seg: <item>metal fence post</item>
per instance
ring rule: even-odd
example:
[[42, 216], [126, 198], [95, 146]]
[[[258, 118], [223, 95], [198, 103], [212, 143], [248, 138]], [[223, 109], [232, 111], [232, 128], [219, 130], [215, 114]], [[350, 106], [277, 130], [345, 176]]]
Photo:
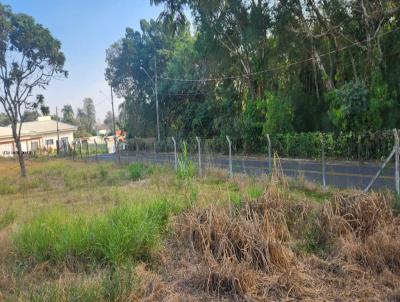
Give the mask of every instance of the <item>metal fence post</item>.
[[202, 170], [201, 153], [201, 145], [200, 140], [198, 136], [196, 136], [196, 139], [198, 147], [198, 159], [199, 173], [200, 178], [202, 175]]
[[80, 139], [79, 144], [79, 149], [80, 157], [82, 160], [82, 142]]
[[86, 153], [88, 159], [90, 154], [89, 147], [89, 142], [87, 139], [86, 144]]
[[272, 173], [272, 161], [271, 146], [271, 142], [269, 134], [267, 134], [268, 148], [268, 165], [269, 169], [268, 172], [271, 173]]
[[95, 158], [97, 162], [98, 159], [98, 151], [96, 139], [94, 140], [95, 148]]
[[116, 149], [118, 157], [118, 161], [119, 165], [121, 163], [120, 148], [120, 143], [118, 140], [116, 144], [117, 150]]
[[322, 170], [322, 183], [324, 190], [326, 189], [326, 185], [325, 164], [325, 158], [324, 143], [324, 139], [322, 134], [321, 139], [321, 152]]
[[229, 137], [230, 136], [226, 136], [227, 142], [228, 140], [229, 152], [229, 173], [231, 178], [233, 177], [232, 160], [232, 150], [231, 152], [232, 146], [231, 141]]
[[177, 156], [177, 152], [176, 141], [174, 137], [171, 137], [172, 140], [174, 145], [174, 166], [176, 172], [178, 169]]
[[75, 159], [76, 147], [76, 143], [77, 142], [73, 141], [73, 150], [72, 157], [74, 161]]
[[394, 138], [395, 142], [395, 147], [394, 145], [395, 151], [395, 185], [396, 193], [399, 194], [400, 192], [400, 184], [399, 165], [399, 154], [400, 156], [399, 147], [399, 138], [398, 131], [397, 129], [393, 129]]

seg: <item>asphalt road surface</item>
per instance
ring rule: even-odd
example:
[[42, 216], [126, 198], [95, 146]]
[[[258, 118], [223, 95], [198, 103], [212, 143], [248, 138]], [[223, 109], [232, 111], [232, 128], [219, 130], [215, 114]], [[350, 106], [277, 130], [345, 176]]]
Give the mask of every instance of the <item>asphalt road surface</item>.
[[[326, 185], [341, 188], [353, 188], [364, 189], [368, 184], [382, 165], [382, 162], [334, 161], [327, 161], [325, 166], [326, 176]], [[315, 182], [322, 183], [322, 166], [321, 162], [316, 160], [296, 159], [280, 159], [282, 170], [285, 175], [293, 177], [304, 176], [305, 179]], [[232, 161], [233, 173], [244, 173], [252, 175], [259, 175], [263, 173], [268, 173], [269, 167], [268, 160], [259, 157], [239, 156], [233, 156]], [[121, 162], [151, 162], [159, 164], [167, 164], [174, 165], [174, 153], [134, 152], [129, 152], [123, 151], [120, 155]], [[394, 169], [394, 164], [390, 163], [382, 172], [374, 184], [371, 189], [381, 189], [386, 188], [394, 190], [395, 186]], [[227, 155], [202, 155], [202, 167], [213, 167], [229, 169], [229, 159]], [[118, 156], [114, 154], [104, 154], [97, 157], [102, 160], [118, 160]], [[196, 164], [198, 161], [198, 157], [194, 155], [190, 157]]]

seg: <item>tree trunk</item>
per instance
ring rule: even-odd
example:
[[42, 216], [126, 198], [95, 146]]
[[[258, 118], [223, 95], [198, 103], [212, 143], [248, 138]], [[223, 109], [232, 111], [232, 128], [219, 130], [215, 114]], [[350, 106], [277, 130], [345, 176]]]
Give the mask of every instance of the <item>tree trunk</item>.
[[18, 158], [20, 167], [20, 173], [21, 177], [26, 177], [26, 169], [23, 155], [22, 148], [21, 144], [20, 137], [17, 133], [17, 127], [16, 125], [12, 125], [12, 129], [14, 140], [16, 145]]
[[26, 177], [26, 171], [24, 159], [23, 154], [21, 148], [21, 144], [19, 140], [18, 140], [17, 144], [18, 156], [20, 168], [20, 173], [21, 177]]

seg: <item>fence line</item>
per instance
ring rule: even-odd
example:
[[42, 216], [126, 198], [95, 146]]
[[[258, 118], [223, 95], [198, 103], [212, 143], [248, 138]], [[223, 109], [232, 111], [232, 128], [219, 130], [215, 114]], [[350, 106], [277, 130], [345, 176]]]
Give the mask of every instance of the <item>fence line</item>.
[[[388, 188], [399, 192], [400, 174], [399, 168], [400, 160], [400, 149], [396, 129], [392, 134], [392, 152], [387, 154], [386, 160], [364, 162], [356, 161], [348, 161], [327, 159], [326, 153], [327, 147], [326, 136], [320, 136], [319, 146], [320, 152], [319, 158], [309, 159], [281, 158], [282, 172], [291, 177], [301, 177], [319, 184], [323, 187], [331, 186], [345, 188], [358, 188], [367, 191], [371, 189]], [[172, 137], [167, 141], [158, 142], [150, 139], [135, 139], [117, 143], [117, 149], [110, 154], [106, 144], [90, 144], [86, 141], [76, 140], [70, 145], [61, 147], [60, 156], [69, 156], [74, 160], [80, 159], [89, 160], [113, 160], [118, 163], [145, 162], [156, 164], [172, 165], [176, 171], [180, 168], [177, 163], [183, 155], [184, 141]], [[256, 156], [252, 154], [238, 154], [235, 143], [229, 136], [225, 137], [225, 145], [217, 146], [210, 144], [209, 140], [198, 137], [186, 140], [186, 145], [188, 152], [188, 159], [197, 167], [199, 176], [205, 176], [208, 168], [220, 168], [228, 171], [230, 177], [237, 173], [243, 173], [256, 176], [271, 173], [272, 169], [272, 152], [276, 153], [282, 146], [274, 146], [275, 141], [270, 135], [266, 135], [265, 156]], [[390, 160], [394, 155], [395, 159], [394, 164], [390, 164]]]

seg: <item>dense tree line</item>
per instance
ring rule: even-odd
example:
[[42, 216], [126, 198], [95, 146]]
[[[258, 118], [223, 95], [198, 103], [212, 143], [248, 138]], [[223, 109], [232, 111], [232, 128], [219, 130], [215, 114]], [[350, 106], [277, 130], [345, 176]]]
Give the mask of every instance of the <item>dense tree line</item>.
[[196, 135], [208, 138], [230, 136], [243, 144], [247, 150], [256, 149], [266, 133], [283, 133], [321, 131], [328, 132], [362, 132], [399, 127], [400, 77], [400, 4], [394, 0], [282, 0], [278, 1], [218, 0], [207, 1], [195, 0], [151, 0], [154, 5], [164, 5], [164, 10], [157, 20], [142, 20], [139, 31], [127, 28], [124, 36], [107, 50], [107, 62], [106, 77], [116, 93], [125, 100], [120, 109], [126, 118], [125, 126], [130, 136], [155, 136], [155, 89], [156, 74], [160, 108], [161, 133], [163, 137], [174, 135], [184, 137]]

